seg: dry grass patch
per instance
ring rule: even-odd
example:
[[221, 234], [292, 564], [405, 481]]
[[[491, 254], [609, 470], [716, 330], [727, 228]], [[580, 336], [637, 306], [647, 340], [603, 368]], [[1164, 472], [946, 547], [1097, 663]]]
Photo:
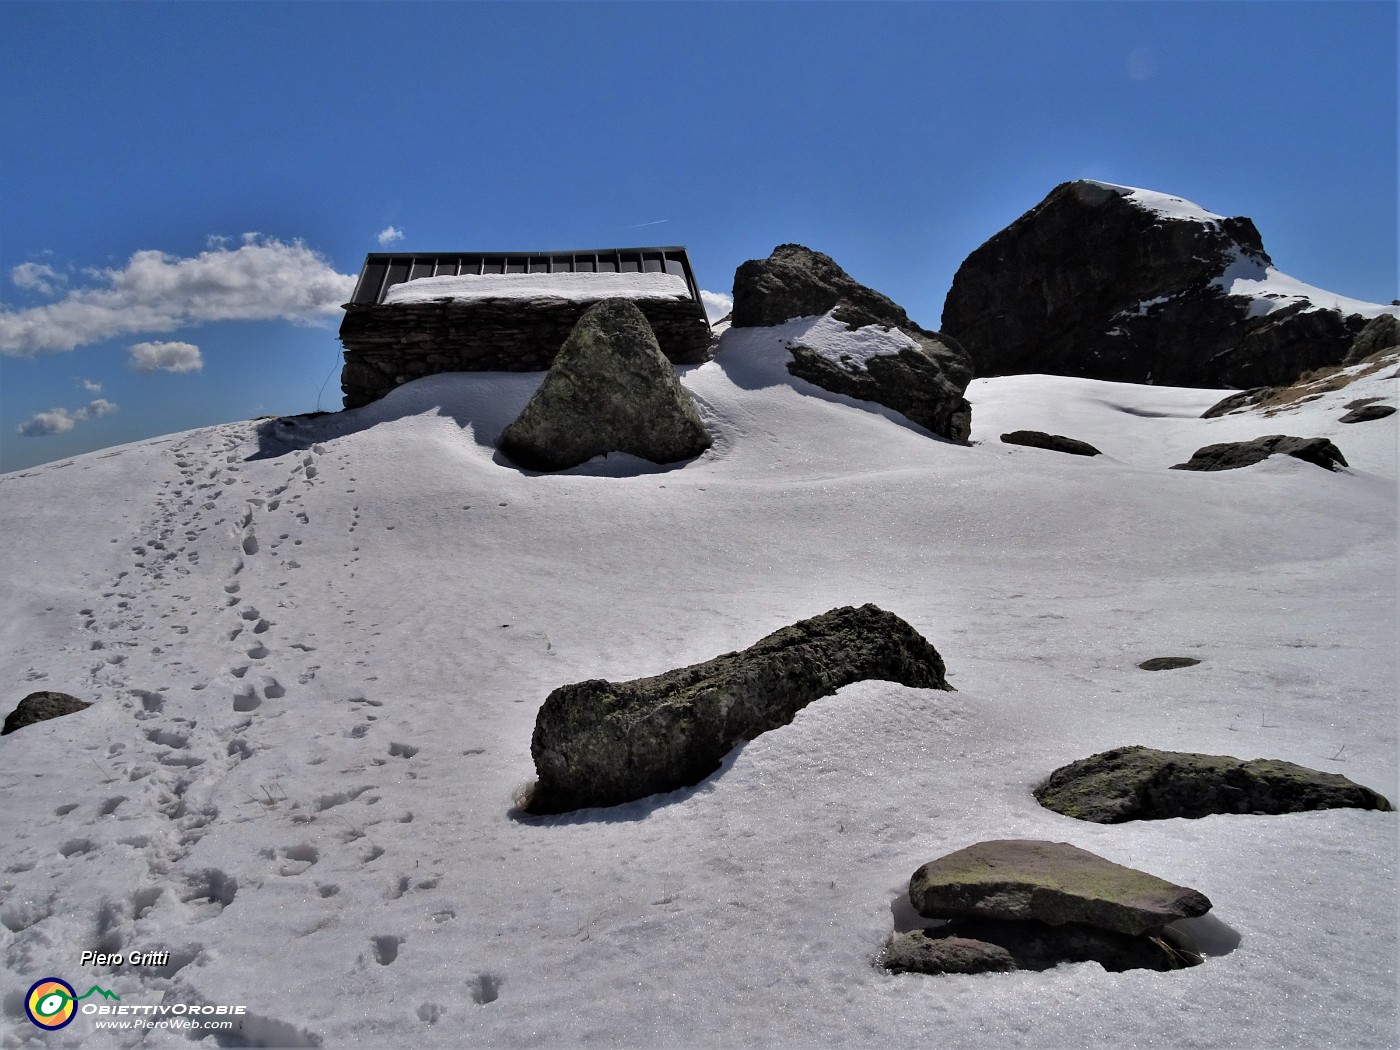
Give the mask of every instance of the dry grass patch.
[[1254, 407], [1260, 409], [1268, 417], [1317, 399], [1330, 392], [1342, 389], [1359, 379], [1368, 376], [1400, 361], [1400, 348], [1390, 347], [1368, 356], [1356, 365], [1346, 366], [1338, 365], [1321, 368], [1304, 374], [1289, 386], [1272, 388]]

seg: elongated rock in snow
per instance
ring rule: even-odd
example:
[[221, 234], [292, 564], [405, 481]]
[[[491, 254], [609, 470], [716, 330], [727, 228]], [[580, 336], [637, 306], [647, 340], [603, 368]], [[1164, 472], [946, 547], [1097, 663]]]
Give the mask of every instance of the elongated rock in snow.
[[531, 748], [539, 779], [527, 808], [539, 814], [618, 804], [697, 783], [718, 768], [724, 755], [738, 744], [787, 723], [810, 702], [857, 681], [876, 678], [919, 688], [949, 689], [941, 656], [913, 627], [895, 615], [868, 604], [858, 608], [844, 607], [786, 626], [744, 650], [652, 677], [623, 682], [591, 680], [563, 686], [551, 692], [538, 714]]

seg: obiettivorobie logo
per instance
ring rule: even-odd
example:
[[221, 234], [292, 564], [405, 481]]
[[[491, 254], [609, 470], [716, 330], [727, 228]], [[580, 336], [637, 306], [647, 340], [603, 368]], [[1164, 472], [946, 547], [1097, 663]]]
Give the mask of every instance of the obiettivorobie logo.
[[76, 1003], [96, 993], [105, 999], [120, 1001], [119, 996], [94, 984], [80, 996], [71, 985], [62, 979], [51, 977], [42, 979], [31, 986], [25, 1000], [25, 1008], [28, 1018], [37, 1026], [46, 1030], [57, 1030], [69, 1024], [77, 1013]]
[[25, 1011], [30, 1021], [43, 1030], [52, 1031], [67, 1027], [79, 1013], [89, 1016], [97, 1029], [182, 1029], [206, 1031], [233, 1030], [247, 1014], [247, 1005], [196, 1003], [124, 1004], [116, 993], [95, 985], [79, 996], [73, 985], [57, 977], [47, 977], [34, 983], [25, 997]]

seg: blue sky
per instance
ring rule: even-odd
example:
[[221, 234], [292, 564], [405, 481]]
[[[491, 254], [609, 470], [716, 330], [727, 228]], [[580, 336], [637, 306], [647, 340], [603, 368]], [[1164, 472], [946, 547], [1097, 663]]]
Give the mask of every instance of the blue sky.
[[1393, 3], [1171, 3], [0, 3], [0, 467], [6, 471], [140, 438], [253, 416], [338, 407], [338, 295], [385, 230], [401, 232], [395, 250], [476, 250], [686, 244], [703, 288], [728, 293], [738, 264], [792, 240], [822, 251], [933, 329], [959, 262], [1063, 180], [1087, 177], [1166, 191], [1225, 214], [1251, 215], [1279, 269], [1340, 294], [1385, 303], [1396, 297], [1397, 6]]

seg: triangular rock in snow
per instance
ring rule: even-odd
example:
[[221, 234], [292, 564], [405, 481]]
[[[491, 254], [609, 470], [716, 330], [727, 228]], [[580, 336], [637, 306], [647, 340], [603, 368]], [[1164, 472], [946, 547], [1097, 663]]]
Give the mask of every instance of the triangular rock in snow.
[[600, 455], [621, 451], [661, 464], [694, 457], [710, 446], [712, 440], [701, 422], [693, 401], [677, 378], [643, 313], [627, 299], [608, 299], [590, 308], [581, 318], [559, 352], [544, 381], [519, 416], [503, 430], [498, 448], [510, 459], [526, 469], [549, 471], [566, 469]]

